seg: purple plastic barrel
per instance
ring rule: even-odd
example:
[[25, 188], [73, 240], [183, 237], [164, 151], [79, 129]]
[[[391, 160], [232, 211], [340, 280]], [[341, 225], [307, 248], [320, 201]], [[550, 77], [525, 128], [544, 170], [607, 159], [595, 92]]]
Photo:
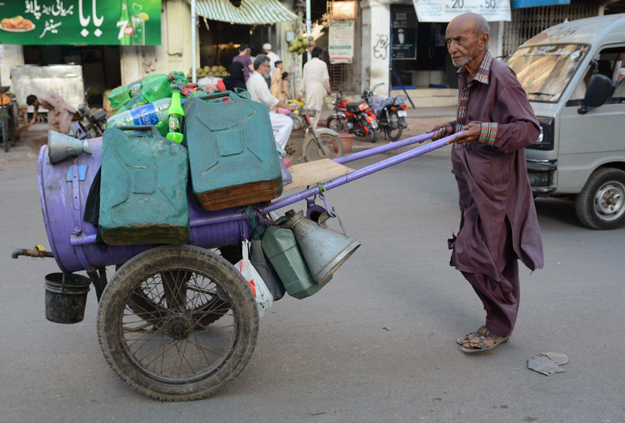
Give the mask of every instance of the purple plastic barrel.
[[[91, 223], [83, 221], [86, 201], [92, 183], [101, 164], [102, 148], [102, 138], [89, 139], [92, 155], [82, 154], [55, 164], [50, 163], [47, 144], [41, 148], [38, 161], [38, 174], [40, 197], [44, 221], [50, 246], [59, 267], [63, 272], [72, 272], [123, 263], [138, 254], [157, 245], [108, 246], [107, 251], [103, 251], [94, 243], [97, 230]], [[206, 248], [217, 248], [221, 246], [234, 245], [245, 239], [250, 239], [252, 230], [245, 219], [220, 223], [192, 226], [188, 244]], [[235, 209], [216, 212], [207, 212], [200, 209], [192, 197], [189, 202], [189, 211], [190, 219], [207, 218], [232, 213]]]

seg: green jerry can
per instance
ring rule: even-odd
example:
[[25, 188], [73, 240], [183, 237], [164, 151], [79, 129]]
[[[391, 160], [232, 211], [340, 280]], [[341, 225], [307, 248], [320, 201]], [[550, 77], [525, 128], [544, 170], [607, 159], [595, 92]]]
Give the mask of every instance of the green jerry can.
[[[331, 277], [321, 284], [315, 282], [299, 248], [292, 230], [280, 227], [270, 226], [266, 230], [261, 241], [263, 251], [276, 271], [288, 294], [293, 297], [299, 299], [303, 299], [316, 293], [330, 281]], [[280, 219], [275, 223], [280, 223]]]
[[191, 182], [193, 191], [201, 208], [205, 210], [211, 211], [269, 201], [280, 196], [282, 192], [282, 177], [279, 160], [267, 107], [260, 103], [250, 100], [247, 91], [236, 92], [227, 91], [222, 93], [208, 94], [188, 99], [185, 103], [185, 137], [188, 149]]
[[105, 243], [114, 245], [155, 244], [174, 244], [186, 242], [190, 232], [187, 194], [188, 172], [188, 161], [187, 150], [182, 146], [162, 137], [154, 126], [124, 126], [124, 130], [141, 130], [138, 135], [150, 135], [150, 129], [153, 136], [138, 136], [130, 135], [117, 127], [109, 128], [104, 132], [101, 174], [99, 231]]

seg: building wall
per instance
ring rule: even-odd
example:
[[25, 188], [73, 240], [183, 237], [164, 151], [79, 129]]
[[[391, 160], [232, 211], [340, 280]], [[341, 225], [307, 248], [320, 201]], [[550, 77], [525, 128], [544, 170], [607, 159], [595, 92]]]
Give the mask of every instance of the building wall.
[[361, 43], [361, 90], [372, 86], [378, 83], [383, 83], [388, 84], [389, 80], [390, 30], [390, 9], [388, 1], [364, 0], [361, 3], [362, 12]]
[[[192, 66], [192, 49], [190, 24], [191, 18], [190, 4], [184, 0], [170, 0], [162, 3], [161, 28], [161, 46], [125, 46], [121, 48], [121, 64], [122, 84], [127, 84], [140, 79], [151, 73], [168, 73], [172, 71], [183, 71], [187, 74]], [[197, 66], [199, 66], [199, 32], [198, 30], [196, 47]]]
[[1, 71], [1, 78], [3, 86], [12, 86], [12, 82], [10, 80], [10, 71], [13, 67], [24, 64], [23, 46], [19, 45], [3, 45], [2, 63], [0, 67]]

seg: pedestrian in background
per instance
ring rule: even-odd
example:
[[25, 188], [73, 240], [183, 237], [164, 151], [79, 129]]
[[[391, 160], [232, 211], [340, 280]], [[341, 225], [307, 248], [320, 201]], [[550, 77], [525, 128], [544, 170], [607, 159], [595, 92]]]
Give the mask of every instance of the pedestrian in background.
[[282, 61], [277, 61], [275, 64], [275, 71], [271, 77], [270, 92], [277, 98], [279, 98], [282, 84], [283, 65]]
[[326, 94], [331, 96], [328, 68], [325, 62], [319, 59], [322, 53], [321, 48], [315, 47], [312, 52], [312, 60], [304, 65], [303, 74], [303, 82], [301, 94], [298, 98], [300, 100], [305, 95], [306, 100], [304, 108], [317, 110], [316, 114], [311, 120], [312, 127], [316, 128], [325, 99]]
[[242, 63], [234, 60], [230, 67], [229, 71], [230, 75], [222, 79], [227, 90], [232, 91], [236, 88], [246, 89], [246, 83], [244, 73], [244, 68]]
[[447, 242], [452, 252], [450, 264], [456, 267], [470, 283], [483, 303], [486, 314], [486, 323], [476, 331], [456, 340], [464, 352], [471, 353], [492, 349], [509, 339], [516, 322], [520, 297], [518, 258], [531, 270], [543, 268], [543, 252], [541, 235], [532, 193], [527, 174], [525, 149], [538, 139], [540, 127], [524, 91], [514, 72], [488, 53], [489, 25], [481, 15], [468, 13], [453, 18], [446, 30], [446, 44], [454, 65], [459, 68], [459, 99], [456, 120], [433, 128], [435, 140], [464, 130], [450, 141], [453, 145], [451, 158], [458, 187], [461, 216], [459, 233]]
[[272, 51], [272, 45], [266, 42], [263, 46], [264, 52], [265, 50], [265, 55], [269, 58], [270, 62], [270, 76], [272, 76], [275, 70], [275, 64], [276, 62], [281, 60], [279, 56]]
[[291, 111], [295, 111], [294, 107], [285, 104], [271, 94], [267, 85], [264, 79], [268, 77], [269, 73], [269, 58], [262, 54], [257, 56], [254, 62], [254, 70], [247, 83], [247, 88], [252, 100], [266, 105], [269, 109], [269, 114], [276, 143], [282, 156], [286, 155], [284, 149], [288, 141], [293, 128], [293, 121], [290, 117], [277, 113], [273, 111], [276, 106]]
[[39, 113], [39, 107], [49, 110], [47, 116], [50, 130], [66, 135], [69, 133], [72, 121], [80, 118], [75, 108], [69, 104], [58, 94], [54, 92], [47, 91], [34, 95], [29, 95], [26, 101], [28, 105], [34, 107], [33, 117], [30, 124], [34, 124]]
[[238, 62], [242, 63], [244, 69], [244, 73], [245, 83], [249, 79], [250, 73], [253, 72], [253, 66], [251, 57], [247, 53], [249, 49], [246, 44], [241, 44], [239, 47], [239, 53], [233, 60], [233, 62]]

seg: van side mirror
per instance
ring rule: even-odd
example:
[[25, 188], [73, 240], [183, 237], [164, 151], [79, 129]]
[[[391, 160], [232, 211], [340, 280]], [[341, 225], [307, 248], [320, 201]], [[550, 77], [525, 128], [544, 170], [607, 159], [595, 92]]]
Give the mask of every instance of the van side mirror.
[[599, 107], [603, 105], [611, 95], [612, 87], [612, 82], [607, 76], [600, 74], [594, 74], [590, 81], [580, 108], [578, 109], [578, 113], [586, 115], [588, 107]]

